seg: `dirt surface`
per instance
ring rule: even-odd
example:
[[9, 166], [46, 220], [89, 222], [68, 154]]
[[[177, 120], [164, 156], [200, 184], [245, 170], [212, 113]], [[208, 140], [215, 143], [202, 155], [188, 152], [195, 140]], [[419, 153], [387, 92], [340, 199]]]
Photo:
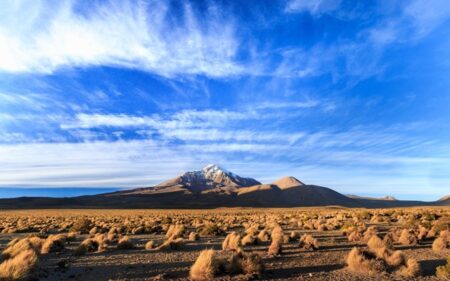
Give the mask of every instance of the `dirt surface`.
[[[402, 250], [406, 258], [415, 258], [421, 266], [421, 273], [419, 277], [407, 278], [388, 273], [382, 273], [374, 275], [354, 273], [347, 269], [345, 261], [347, 255], [354, 246], [365, 248], [365, 242], [350, 242], [340, 229], [328, 230], [306, 229], [291, 222], [293, 218], [307, 214], [312, 214], [330, 218], [341, 212], [350, 214], [361, 210], [326, 208], [317, 209], [307, 208], [303, 209], [231, 209], [196, 211], [180, 211], [168, 210], [164, 211], [126, 210], [50, 210], [28, 211], [6, 211], [0, 213], [0, 221], [2, 225], [8, 224], [15, 219], [30, 218], [34, 221], [45, 221], [49, 224], [45, 231], [39, 231], [41, 236], [61, 232], [59, 222], [75, 220], [79, 217], [88, 217], [93, 221], [113, 221], [115, 225], [126, 225], [125, 221], [145, 221], [147, 217], [162, 222], [167, 218], [175, 218], [180, 215], [186, 227], [185, 239], [191, 231], [196, 231], [200, 229], [189, 224], [197, 218], [220, 221], [221, 217], [232, 218], [235, 223], [226, 233], [233, 231], [244, 233], [245, 229], [241, 224], [257, 217], [258, 221], [268, 217], [278, 221], [286, 235], [295, 230], [301, 234], [308, 233], [318, 240], [320, 246], [318, 250], [310, 251], [300, 248], [297, 241], [284, 243], [282, 255], [276, 256], [267, 256], [267, 250], [270, 242], [266, 242], [244, 247], [244, 252], [254, 252], [260, 254], [264, 260], [265, 269], [259, 279], [265, 280], [440, 280], [434, 276], [436, 267], [445, 264], [449, 252], [435, 253], [431, 250], [432, 239], [428, 239], [411, 246], [394, 245], [396, 250]], [[32, 271], [29, 280], [156, 280], [189, 280], [189, 269], [203, 249], [214, 249], [222, 253], [221, 245], [225, 237], [224, 235], [201, 235], [199, 241], [186, 241], [180, 249], [163, 251], [145, 250], [146, 241], [153, 240], [158, 244], [164, 241], [164, 231], [155, 233], [146, 233], [137, 235], [127, 234], [136, 247], [132, 250], [118, 250], [114, 244], [108, 246], [107, 251], [90, 253], [80, 256], [74, 255], [74, 251], [82, 241], [90, 236], [89, 234], [78, 234], [75, 241], [67, 242], [63, 250], [40, 256], [38, 266]], [[375, 225], [381, 237], [394, 227], [399, 226], [399, 222], [381, 222], [373, 223], [367, 220], [366, 227]], [[5, 248], [7, 243], [17, 237], [25, 237], [34, 231], [23, 233], [0, 233], [0, 249]], [[253, 278], [240, 274], [236, 275], [218, 275], [216, 280], [245, 280]], [[448, 214], [449, 209], [441, 208], [439, 212]], [[411, 208], [410, 213], [417, 211]], [[438, 210], [433, 208], [432, 212]]]

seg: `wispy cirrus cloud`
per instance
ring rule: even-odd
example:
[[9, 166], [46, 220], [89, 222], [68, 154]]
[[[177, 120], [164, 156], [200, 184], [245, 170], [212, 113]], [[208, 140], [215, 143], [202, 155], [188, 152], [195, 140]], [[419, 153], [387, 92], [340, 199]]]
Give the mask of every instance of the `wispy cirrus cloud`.
[[308, 12], [314, 15], [318, 15], [326, 13], [331, 12], [337, 9], [341, 3], [341, 0], [308, 0], [310, 1], [304, 0], [291, 0], [286, 4], [285, 11], [289, 13]]
[[3, 4], [0, 13], [0, 71], [13, 72], [51, 73], [62, 68], [110, 65], [142, 70], [168, 77], [186, 74], [225, 77], [241, 73], [242, 68], [236, 58], [236, 54], [240, 45], [234, 21], [226, 17], [220, 9], [212, 6], [202, 16], [188, 3], [184, 4], [180, 11], [182, 16], [176, 18], [168, 2], [154, 1], [122, 1], [90, 2], [85, 5], [74, 1], [47, 2], [43, 1], [17, 1]]
[[[441, 25], [450, 19], [450, 7], [445, 0], [435, 0], [429, 1], [415, 0], [404, 3], [395, 4], [396, 8], [393, 13], [388, 13], [389, 9], [384, 9], [383, 4], [379, 4], [382, 14], [372, 23], [352, 34], [348, 34], [337, 40], [332, 44], [325, 42], [320, 42], [308, 48], [289, 48], [280, 49], [279, 54], [282, 59], [273, 72], [280, 77], [305, 79], [303, 78], [312, 78], [331, 73], [333, 82], [337, 83], [349, 77], [350, 86], [367, 78], [383, 74], [388, 64], [381, 58], [390, 47], [407, 44], [414, 44], [428, 35]], [[338, 9], [342, 1], [313, 1], [291, 0], [286, 7], [286, 11], [292, 13], [306, 11], [317, 17], [325, 13], [340, 18], [345, 11], [356, 18], [360, 17], [364, 22], [366, 16], [363, 10], [360, 15], [351, 10], [347, 11]]]
[[[95, 187], [133, 187], [154, 185], [185, 171], [198, 169], [211, 162], [222, 164], [232, 171], [242, 175], [254, 177], [264, 182], [270, 182], [282, 176], [293, 175], [306, 182], [331, 187], [343, 193], [359, 193], [370, 190], [392, 193], [393, 188], [398, 195], [411, 195], [418, 192], [430, 194], [430, 199], [437, 199], [436, 194], [444, 195], [449, 182], [444, 167], [449, 167], [448, 157], [426, 157], [396, 156], [370, 153], [338, 152], [331, 150], [303, 149], [286, 145], [246, 144], [235, 142], [209, 145], [193, 144], [169, 148], [164, 144], [149, 140], [135, 140], [129, 141], [74, 143], [33, 143], [9, 145], [0, 145], [0, 182], [2, 186], [16, 187], [35, 186], [55, 187], [66, 186]], [[267, 156], [262, 158], [248, 155], [243, 160], [230, 157], [230, 153], [236, 153], [244, 150], [253, 154]], [[276, 156], [287, 156], [292, 161], [281, 161]]]

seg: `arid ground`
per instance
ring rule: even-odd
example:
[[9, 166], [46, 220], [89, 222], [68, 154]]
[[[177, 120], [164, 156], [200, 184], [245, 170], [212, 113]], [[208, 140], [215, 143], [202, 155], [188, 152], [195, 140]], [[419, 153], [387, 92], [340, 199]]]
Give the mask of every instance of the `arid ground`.
[[[0, 280], [184, 280], [188, 279], [205, 280], [213, 278], [220, 280], [247, 280], [251, 279], [272, 280], [445, 280], [448, 268], [446, 259], [449, 255], [449, 225], [450, 207], [429, 207], [394, 209], [352, 209], [327, 207], [323, 208], [179, 210], [21, 210], [0, 212], [0, 249], [2, 253], [0, 269]], [[198, 256], [204, 249], [213, 249], [205, 262], [196, 262], [196, 269], [191, 269]], [[439, 265], [441, 273], [436, 276], [436, 269]]]

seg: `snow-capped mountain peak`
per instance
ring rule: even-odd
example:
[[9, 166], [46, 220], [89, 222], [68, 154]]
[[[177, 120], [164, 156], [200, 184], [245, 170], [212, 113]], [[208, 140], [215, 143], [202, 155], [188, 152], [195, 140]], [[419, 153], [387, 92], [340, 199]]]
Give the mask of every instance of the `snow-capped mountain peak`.
[[233, 177], [237, 176], [227, 170], [216, 164], [210, 164], [206, 166], [202, 169], [202, 171], [206, 178], [213, 178], [218, 175], [222, 175], [224, 174]]
[[181, 184], [187, 187], [191, 190], [202, 190], [215, 188], [220, 187], [246, 187], [261, 184], [257, 180], [250, 178], [244, 178], [237, 175], [216, 164], [210, 164], [206, 166], [201, 170], [186, 172], [177, 178], [161, 184], [159, 185], [167, 185], [168, 182]]

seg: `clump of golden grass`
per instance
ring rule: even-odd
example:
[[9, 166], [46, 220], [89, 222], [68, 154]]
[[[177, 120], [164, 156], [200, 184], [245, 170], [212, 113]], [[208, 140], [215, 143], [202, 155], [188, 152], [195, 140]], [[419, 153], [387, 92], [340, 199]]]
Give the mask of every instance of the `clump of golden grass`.
[[421, 241], [425, 240], [427, 238], [428, 230], [427, 228], [423, 226], [419, 226], [419, 228], [417, 236], [418, 240]]
[[400, 269], [395, 273], [401, 276], [410, 278], [412, 277], [416, 277], [420, 275], [420, 266], [418, 262], [414, 259], [411, 258], [407, 260], [406, 265], [401, 266]]
[[45, 241], [42, 246], [41, 250], [41, 254], [46, 254], [52, 252], [58, 252], [64, 249], [64, 245], [66, 241], [66, 236], [62, 234], [59, 234], [55, 235], [50, 235]]
[[190, 232], [188, 239], [190, 241], [197, 241], [199, 240], [199, 236], [198, 233], [194, 232]]
[[25, 279], [36, 265], [38, 261], [38, 257], [35, 251], [31, 249], [26, 250], [22, 251], [12, 258], [6, 260], [0, 264], [0, 280], [21, 280]]
[[222, 244], [222, 249], [224, 250], [241, 251], [241, 242], [240, 235], [236, 232], [230, 232], [225, 238]]
[[224, 231], [216, 224], [211, 222], [207, 222], [200, 230], [200, 234], [203, 236], [214, 236], [223, 235], [224, 233]]
[[375, 226], [371, 226], [364, 232], [362, 240], [365, 242], [368, 242], [370, 238], [374, 235], [377, 235], [377, 230]]
[[246, 246], [255, 244], [256, 240], [254, 236], [252, 234], [248, 234], [246, 235], [242, 238], [241, 243], [242, 246]]
[[165, 238], [171, 240], [176, 239], [182, 237], [185, 231], [185, 229], [184, 225], [178, 224], [176, 225], [170, 225], [170, 226], [166, 233]]
[[133, 249], [135, 248], [134, 244], [130, 239], [128, 236], [123, 236], [119, 241], [117, 245], [117, 249], [122, 250], [128, 250]]
[[74, 254], [77, 255], [83, 255], [87, 253], [88, 252], [94, 252], [98, 251], [99, 247], [99, 243], [93, 239], [91, 238], [87, 238], [76, 248]]
[[432, 245], [432, 248], [433, 252], [438, 253], [442, 252], [443, 251], [447, 248], [447, 242], [443, 237], [439, 237], [435, 239]]
[[254, 253], [249, 253], [251, 254], [244, 254], [241, 260], [241, 265], [242, 271], [246, 274], [253, 276], [260, 276], [262, 272], [264, 269], [264, 265], [262, 259], [258, 254]]
[[242, 252], [234, 252], [228, 259], [224, 258], [219, 258], [214, 250], [203, 250], [190, 270], [190, 276], [192, 280], [210, 280], [218, 274], [224, 273], [231, 274], [238, 274], [242, 273], [252, 277], [259, 277], [264, 269], [264, 265], [262, 259], [258, 254], [252, 253], [247, 254]]
[[97, 233], [93, 238], [94, 241], [98, 243], [98, 247], [97, 252], [101, 252], [105, 251], [108, 247], [108, 245], [112, 243], [113, 241], [109, 239], [108, 235], [107, 234], [103, 234]]
[[36, 252], [40, 252], [41, 247], [44, 242], [44, 240], [38, 237], [31, 237], [27, 238], [24, 238], [9, 244], [6, 249], [2, 252], [2, 257], [6, 259], [14, 258], [16, 256], [22, 252], [29, 250], [32, 250]]
[[404, 257], [401, 251], [392, 251], [392, 249], [382, 240], [376, 235], [375, 235], [370, 238], [370, 239], [367, 244], [370, 252], [372, 252], [378, 259], [382, 259], [383, 260], [390, 266], [398, 266], [404, 263]]
[[75, 232], [86, 233], [92, 228], [92, 221], [86, 218], [79, 218], [73, 225], [71, 228], [71, 231]]
[[268, 232], [265, 230], [263, 230], [259, 232], [257, 236], [257, 241], [261, 243], [269, 241], [270, 237]]
[[402, 251], [396, 250], [398, 251], [391, 252], [387, 252], [384, 257], [384, 259], [387, 264], [388, 265], [392, 267], [397, 267], [405, 263], [405, 258]]
[[272, 231], [271, 236], [271, 240], [272, 238], [271, 244], [269, 247], [268, 251], [268, 255], [280, 255], [282, 252], [283, 235], [283, 231], [281, 227], [278, 225], [276, 225]]
[[97, 228], [96, 226], [94, 227], [89, 230], [89, 234], [92, 235], [94, 235], [99, 232], [98, 226]]
[[439, 237], [441, 238], [448, 243], [450, 243], [450, 231], [448, 230], [443, 230], [442, 232], [441, 230]]
[[375, 274], [384, 270], [384, 264], [380, 261], [375, 259], [373, 255], [365, 251], [362, 251], [355, 247], [350, 251], [347, 257], [346, 262], [350, 270], [354, 272], [362, 273], [366, 273], [371, 275]]
[[308, 234], [303, 234], [301, 238], [300, 237], [299, 247], [300, 247], [307, 250], [316, 250], [319, 248], [319, 244], [317, 240], [312, 235]]
[[190, 278], [193, 280], [209, 280], [213, 279], [218, 269], [218, 262], [215, 256], [215, 251], [211, 249], [207, 249], [202, 251], [192, 266], [190, 270]]
[[383, 242], [386, 246], [387, 247], [391, 249], [394, 247], [394, 243], [395, 239], [393, 233], [390, 232], [386, 234], [383, 238]]
[[300, 237], [300, 233], [297, 231], [291, 231], [290, 235], [289, 236], [290, 241], [295, 241], [299, 239]]
[[436, 276], [440, 278], [441, 279], [446, 280], [450, 280], [450, 255], [447, 259], [447, 264], [442, 266], [437, 267], [436, 270]]
[[348, 237], [347, 236], [349, 242], [358, 242], [362, 240], [363, 238], [362, 234], [359, 231], [355, 230], [349, 234]]
[[398, 275], [405, 277], [414, 277], [420, 275], [420, 267], [418, 263], [415, 259], [408, 259], [407, 261], [401, 251], [392, 251], [377, 235], [373, 235], [368, 242], [369, 251], [361, 251], [355, 247], [348, 255], [347, 260], [348, 268], [353, 271], [361, 273], [366, 272], [370, 274], [373, 274], [387, 270], [389, 271], [393, 271]]
[[145, 245], [145, 249], [148, 250], [152, 250], [156, 248], [156, 244], [153, 240], [149, 240]]
[[21, 240], [21, 239], [17, 237], [17, 238], [12, 239], [12, 240], [7, 243], [6, 247], [10, 247], [12, 246]]
[[78, 235], [78, 233], [76, 232], [69, 232], [66, 236], [66, 241], [71, 242], [76, 240]]
[[373, 235], [369, 240], [367, 243], [367, 245], [370, 251], [371, 251], [379, 258], [385, 258], [383, 257], [387, 254], [385, 253], [391, 248], [387, 246], [385, 242], [378, 237], [378, 235]]
[[165, 241], [159, 246], [155, 248], [156, 251], [167, 250], [176, 250], [181, 248], [185, 243], [184, 239], [182, 238], [178, 238], [174, 239], [169, 239]]
[[403, 229], [400, 236], [398, 240], [399, 243], [403, 245], [416, 245], [417, 243], [417, 239], [412, 231], [411, 231], [407, 229]]

